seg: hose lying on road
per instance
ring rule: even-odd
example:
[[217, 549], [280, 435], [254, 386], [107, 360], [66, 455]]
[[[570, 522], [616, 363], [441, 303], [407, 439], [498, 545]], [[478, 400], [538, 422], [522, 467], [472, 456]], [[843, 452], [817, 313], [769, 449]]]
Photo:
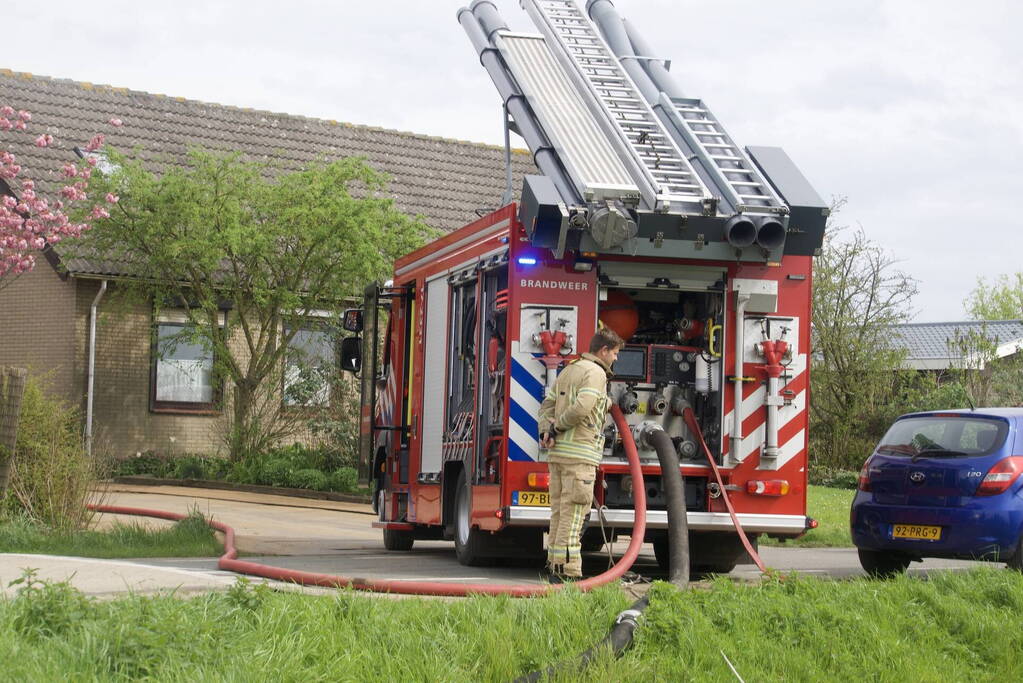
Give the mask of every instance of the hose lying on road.
[[[218, 569], [292, 583], [325, 587], [344, 587], [373, 592], [458, 597], [473, 595], [508, 595], [512, 597], [537, 597], [551, 594], [565, 588], [567, 584], [546, 584], [537, 586], [504, 584], [453, 584], [440, 582], [355, 578], [274, 567], [254, 562], [238, 560], [233, 528], [225, 524], [210, 520], [208, 525], [224, 534], [224, 553], [218, 560]], [[587, 591], [618, 579], [632, 566], [644, 541], [646, 526], [646, 500], [638, 452], [622, 413], [616, 408], [611, 411], [623, 437], [632, 476], [635, 482], [634, 505], [635, 517], [629, 546], [620, 561], [602, 574], [571, 584], [575, 589]], [[89, 505], [90, 509], [100, 512], [151, 517], [179, 521], [188, 515], [157, 510], [101, 505]]]

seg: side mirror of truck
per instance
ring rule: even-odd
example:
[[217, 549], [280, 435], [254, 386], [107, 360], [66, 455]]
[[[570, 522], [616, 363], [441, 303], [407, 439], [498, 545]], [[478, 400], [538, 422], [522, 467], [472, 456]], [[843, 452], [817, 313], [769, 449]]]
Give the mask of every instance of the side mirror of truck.
[[362, 332], [364, 326], [363, 311], [360, 309], [347, 309], [344, 313], [342, 323], [343, 329], [349, 332], [358, 333]]
[[348, 337], [341, 340], [340, 359], [340, 366], [342, 370], [354, 373], [359, 373], [362, 365], [362, 340], [358, 337]]

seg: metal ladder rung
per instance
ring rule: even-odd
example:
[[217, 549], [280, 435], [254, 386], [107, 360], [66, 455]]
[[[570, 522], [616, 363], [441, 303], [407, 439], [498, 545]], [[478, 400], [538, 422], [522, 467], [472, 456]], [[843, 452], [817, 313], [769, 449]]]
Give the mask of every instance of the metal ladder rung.
[[[621, 141], [635, 157], [643, 169], [648, 185], [652, 182], [678, 195], [704, 197], [706, 190], [685, 157], [630, 79], [615, 55], [610, 52], [597, 30], [576, 0], [534, 0], [543, 16], [541, 31], [557, 41], [589, 87], [592, 95], [621, 135]], [[664, 192], [657, 192], [658, 200]]]

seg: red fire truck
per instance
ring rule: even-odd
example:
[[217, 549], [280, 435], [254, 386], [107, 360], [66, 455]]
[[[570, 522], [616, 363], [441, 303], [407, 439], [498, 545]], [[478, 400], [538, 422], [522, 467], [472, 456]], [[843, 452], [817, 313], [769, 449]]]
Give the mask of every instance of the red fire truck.
[[[458, 17], [504, 100], [507, 126], [527, 141], [541, 174], [525, 177], [519, 203], [512, 203], [398, 260], [392, 282], [368, 286], [364, 308], [349, 312], [346, 328], [364, 333], [343, 344], [343, 364], [362, 369], [361, 453], [365, 477], [375, 483], [378, 525], [389, 550], [410, 550], [416, 539], [453, 539], [459, 561], [471, 565], [494, 558], [539, 556], [550, 515], [545, 454], [538, 446], [537, 409], [561, 366], [585, 349], [597, 325], [606, 325], [626, 339], [607, 390], [637, 439], [648, 503], [647, 536], [659, 561], [667, 565], [667, 517], [657, 455], [641, 436], [646, 428], [662, 429], [672, 438], [684, 477], [692, 566], [700, 571], [729, 571], [745, 553], [724, 504], [729, 497], [747, 534], [795, 537], [805, 532], [807, 416], [812, 256], [821, 243], [827, 208], [780, 148], [738, 148], [702, 101], [684, 97], [631, 25], [621, 20], [608, 0], [590, 0], [585, 11], [573, 0], [522, 0], [541, 35], [511, 33], [489, 0], [478, 0]], [[633, 527], [632, 484], [619, 431], [609, 418], [584, 548], [592, 550]], [[700, 437], [721, 470], [723, 486], [714, 481]]]

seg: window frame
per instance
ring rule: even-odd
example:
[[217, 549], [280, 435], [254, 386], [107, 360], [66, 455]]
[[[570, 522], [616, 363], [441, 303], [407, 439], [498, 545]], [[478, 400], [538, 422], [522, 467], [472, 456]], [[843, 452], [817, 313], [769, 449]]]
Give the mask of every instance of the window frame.
[[[195, 327], [181, 310], [173, 310], [154, 313], [151, 328], [149, 387], [149, 409], [151, 413], [164, 414], [175, 414], [205, 416], [220, 416], [223, 411], [222, 405], [224, 382], [223, 378], [218, 378], [216, 372], [217, 357], [215, 351], [209, 350], [212, 368], [212, 394], [210, 402], [170, 401], [157, 399], [157, 388], [158, 368], [160, 361], [160, 326], [172, 326], [180, 328]], [[220, 323], [224, 327], [226, 313], [222, 311]]]
[[[334, 372], [329, 373], [326, 379], [325, 386], [327, 393], [326, 401], [322, 403], [287, 403], [288, 379], [287, 375], [289, 365], [288, 350], [282, 359], [283, 366], [281, 375], [280, 394], [280, 410], [285, 411], [315, 411], [332, 408], [337, 405], [336, 383], [338, 378]], [[313, 311], [304, 320], [288, 323], [281, 323], [281, 342], [291, 349], [295, 336], [288, 342], [283, 341], [285, 336], [293, 329], [297, 332], [308, 331], [321, 332], [329, 337], [333, 315], [328, 312]], [[330, 346], [333, 356], [330, 360], [333, 368], [340, 373], [340, 344], [343, 337], [343, 331], [339, 326]]]

